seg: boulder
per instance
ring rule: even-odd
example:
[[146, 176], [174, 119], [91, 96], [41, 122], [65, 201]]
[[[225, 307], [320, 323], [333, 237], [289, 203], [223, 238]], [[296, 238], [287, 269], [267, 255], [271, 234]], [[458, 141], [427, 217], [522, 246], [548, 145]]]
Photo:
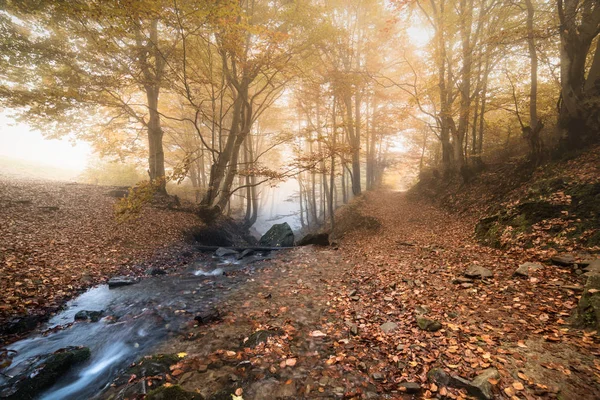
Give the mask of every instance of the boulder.
[[580, 298], [576, 312], [576, 321], [579, 325], [595, 329], [600, 329], [600, 274], [592, 273], [587, 279], [582, 295]]
[[472, 384], [472, 389], [467, 388], [468, 392], [478, 398], [484, 400], [490, 400], [494, 398], [491, 384], [488, 379], [499, 379], [500, 375], [498, 371], [494, 368], [488, 368], [480, 373], [477, 377], [473, 379]]
[[103, 310], [99, 311], [95, 311], [81, 310], [75, 314], [74, 319], [76, 321], [85, 321], [98, 322], [102, 316], [104, 312]]
[[216, 257], [220, 257], [237, 256], [239, 253], [237, 251], [230, 249], [221, 247], [217, 249], [214, 254]]
[[542, 265], [538, 263], [527, 262], [522, 264], [521, 264], [517, 270], [515, 271], [514, 275], [526, 277], [529, 277], [530, 272], [538, 270], [543, 269]]
[[584, 271], [587, 273], [600, 273], [600, 260], [595, 260], [591, 262], [584, 268]]
[[195, 320], [200, 324], [207, 324], [216, 321], [220, 320], [220, 313], [218, 309], [209, 309], [201, 312], [197, 315], [195, 316], [194, 320]]
[[261, 238], [259, 242], [259, 246], [272, 247], [292, 247], [294, 244], [294, 235], [292, 230], [288, 223], [285, 222], [281, 224], [276, 224], [271, 227]]
[[576, 263], [574, 255], [569, 254], [560, 254], [551, 258], [551, 262], [556, 265], [563, 266], [571, 266]]
[[85, 347], [69, 347], [58, 350], [51, 354], [35, 357], [26, 361], [28, 364], [19, 374], [11, 378], [0, 390], [0, 398], [13, 400], [37, 398], [40, 392], [51, 386], [62, 376], [70, 370], [73, 366], [86, 360], [90, 357], [90, 350]]
[[329, 237], [329, 233], [321, 233], [315, 234], [309, 233], [300, 240], [297, 245], [300, 246], [312, 245], [323, 246], [330, 246]]
[[385, 323], [381, 325], [380, 324], [380, 329], [386, 334], [391, 332], [395, 330], [398, 326], [396, 323], [389, 321]]
[[467, 278], [477, 278], [482, 279], [487, 278], [491, 278], [493, 275], [492, 271], [479, 265], [473, 264], [469, 267], [468, 267], [464, 274]]
[[423, 317], [424, 316], [417, 316], [416, 319], [418, 327], [423, 330], [430, 332], [434, 332], [440, 330], [442, 327], [441, 323], [437, 321]]
[[118, 276], [110, 279], [108, 282], [109, 289], [125, 286], [132, 285], [138, 282], [137, 278], [125, 276]]

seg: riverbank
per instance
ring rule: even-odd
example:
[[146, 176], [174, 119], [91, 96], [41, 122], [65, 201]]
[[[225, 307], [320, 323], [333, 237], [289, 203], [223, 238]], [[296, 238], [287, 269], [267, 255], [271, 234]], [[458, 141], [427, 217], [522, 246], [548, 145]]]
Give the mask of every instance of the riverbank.
[[139, 275], [152, 266], [159, 266], [167, 270], [183, 264], [187, 255], [184, 239], [184, 231], [200, 223], [192, 213], [146, 206], [139, 218], [119, 224], [114, 219], [115, 197], [110, 196], [111, 187], [30, 179], [10, 179], [3, 176], [0, 180], [0, 223], [2, 234], [0, 241], [0, 266], [3, 278], [0, 284], [0, 344], [10, 342], [35, 328], [39, 322], [47, 319], [68, 300], [77, 294], [116, 275]]

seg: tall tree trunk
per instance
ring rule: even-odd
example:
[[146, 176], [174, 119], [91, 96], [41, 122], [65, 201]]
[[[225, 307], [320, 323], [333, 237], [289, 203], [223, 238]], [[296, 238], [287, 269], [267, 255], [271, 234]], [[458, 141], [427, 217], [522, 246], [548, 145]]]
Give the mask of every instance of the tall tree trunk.
[[530, 151], [530, 158], [533, 163], [537, 164], [540, 160], [542, 147], [541, 143], [540, 134], [543, 124], [538, 120], [537, 109], [538, 66], [538, 58], [535, 44], [533, 19], [535, 11], [531, 0], [525, 0], [527, 9], [527, 39], [530, 62], [530, 102], [529, 106], [530, 122], [530, 126], [523, 129], [523, 133], [529, 145]]

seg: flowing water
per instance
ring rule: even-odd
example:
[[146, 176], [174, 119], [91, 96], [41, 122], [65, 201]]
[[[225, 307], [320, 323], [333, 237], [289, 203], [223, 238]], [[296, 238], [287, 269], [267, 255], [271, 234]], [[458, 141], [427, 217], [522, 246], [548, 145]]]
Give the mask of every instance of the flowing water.
[[[156, 345], [193, 323], [195, 314], [217, 307], [229, 292], [240, 286], [248, 277], [242, 273], [231, 276], [230, 272], [245, 269], [264, 258], [259, 254], [240, 261], [230, 258], [192, 263], [187, 271], [181, 274], [146, 278], [133, 285], [110, 289], [105, 285], [94, 287], [68, 303], [65, 309], [50, 320], [44, 328], [47, 334], [35, 334], [8, 347], [16, 352], [11, 367], [3, 372], [7, 375], [15, 375], [27, 365], [33, 357], [44, 355], [69, 346], [84, 346], [90, 348], [91, 356], [87, 361], [76, 366], [39, 397], [44, 400], [64, 400], [88, 398], [96, 398], [112, 381], [119, 372], [136, 360], [150, 353]], [[80, 310], [95, 311], [104, 311], [104, 317], [98, 322], [73, 322], [75, 314]], [[0, 377], [0, 386], [6, 383], [5, 378]]]

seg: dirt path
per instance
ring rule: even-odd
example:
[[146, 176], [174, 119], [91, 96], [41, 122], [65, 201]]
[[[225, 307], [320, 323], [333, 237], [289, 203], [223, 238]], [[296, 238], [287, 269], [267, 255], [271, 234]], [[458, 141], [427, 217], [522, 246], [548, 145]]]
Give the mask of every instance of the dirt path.
[[[448, 374], [470, 380], [489, 367], [497, 369], [500, 376], [489, 380], [494, 398], [532, 399], [537, 398], [583, 399], [600, 398], [599, 338], [596, 334], [571, 328], [567, 320], [577, 301], [577, 293], [560, 286], [579, 284], [577, 277], [568, 270], [550, 266], [531, 274], [529, 279], [513, 277], [513, 273], [524, 259], [517, 254], [507, 254], [477, 245], [471, 240], [472, 222], [458, 219], [430, 206], [411, 202], [404, 195], [395, 193], [367, 194], [362, 209], [383, 223], [378, 233], [359, 231], [349, 234], [342, 240], [339, 250], [304, 248], [279, 253], [268, 267], [251, 274], [242, 289], [232, 293], [220, 307], [224, 316], [221, 321], [189, 328], [185, 335], [173, 339], [157, 351], [164, 353], [184, 353], [167, 378], [170, 385], [178, 383], [186, 390], [199, 392], [207, 399], [229, 399], [236, 393], [246, 400], [289, 398], [371, 398], [378, 399], [423, 398], [466, 398], [467, 390], [433, 383], [426, 376], [434, 368], [440, 368]], [[493, 278], [458, 284], [452, 282], [473, 264], [491, 269]], [[441, 323], [440, 327], [425, 323], [421, 329], [417, 323], [417, 316]]]

